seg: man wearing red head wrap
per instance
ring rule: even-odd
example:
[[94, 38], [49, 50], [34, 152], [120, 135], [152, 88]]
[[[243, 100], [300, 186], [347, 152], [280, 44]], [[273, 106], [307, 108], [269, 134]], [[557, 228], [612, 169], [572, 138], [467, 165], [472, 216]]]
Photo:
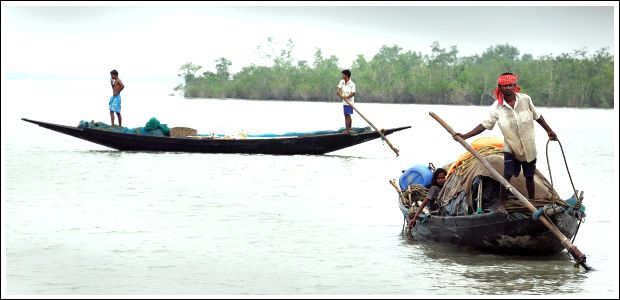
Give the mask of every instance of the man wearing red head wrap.
[[504, 104], [503, 103], [504, 95], [504, 91], [503, 91], [499, 88], [503, 86], [509, 87], [507, 86], [514, 86], [514, 92], [512, 93], [516, 93], [520, 92], [520, 86], [516, 85], [517, 80], [517, 76], [511, 73], [503, 73], [498, 79], [498, 87], [495, 88], [494, 93], [499, 104], [500, 105]]
[[[529, 199], [534, 199], [535, 195], [534, 175], [536, 168], [536, 151], [533, 120], [537, 121], [545, 130], [550, 140], [557, 140], [557, 136], [538, 112], [531, 99], [527, 94], [520, 93], [520, 88], [517, 84], [517, 75], [510, 73], [504, 73], [498, 77], [498, 85], [495, 91], [496, 100], [491, 106], [488, 118], [472, 130], [466, 134], [456, 133], [455, 139], [457, 135], [464, 139], [477, 135], [486, 130], [491, 130], [497, 122], [504, 137], [504, 177], [508, 182], [514, 176], [518, 176], [522, 167], [526, 182]], [[501, 185], [500, 192], [500, 202], [497, 208], [498, 211], [505, 211], [506, 189]]]

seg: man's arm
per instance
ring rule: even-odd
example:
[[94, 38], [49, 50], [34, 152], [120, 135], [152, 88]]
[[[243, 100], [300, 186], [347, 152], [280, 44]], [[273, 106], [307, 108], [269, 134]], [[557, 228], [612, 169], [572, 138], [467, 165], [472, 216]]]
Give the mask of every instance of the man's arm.
[[355, 96], [355, 92], [353, 92], [349, 94], [349, 95], [341, 98], [345, 99], [350, 99], [350, 98]]
[[551, 129], [549, 125], [547, 124], [542, 115], [536, 120], [544, 129], [545, 129], [547, 133], [550, 140], [557, 140], [557, 136], [555, 132]]
[[487, 129], [481, 124], [480, 124], [477, 126], [469, 132], [465, 134], [458, 133], [454, 133], [456, 134], [452, 137], [456, 139], [456, 136], [458, 136], [465, 140], [473, 136], [475, 136], [481, 133]]
[[113, 95], [116, 96], [125, 88], [123, 87], [125, 87], [123, 83], [120, 79], [117, 79], [117, 90], [115, 94]]
[[356, 91], [356, 87], [354, 82], [353, 81], [349, 82], [351, 83], [351, 92], [348, 97], [345, 98], [348, 99], [349, 99], [355, 96]]

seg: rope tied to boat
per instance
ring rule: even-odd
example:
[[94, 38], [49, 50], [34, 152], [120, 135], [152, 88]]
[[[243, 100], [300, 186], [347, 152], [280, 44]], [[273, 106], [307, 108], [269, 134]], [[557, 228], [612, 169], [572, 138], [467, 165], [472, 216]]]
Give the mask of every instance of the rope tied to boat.
[[576, 268], [584, 262], [586, 261], [586, 256], [584, 255], [581, 256], [574, 260], [576, 261], [575, 262], [574, 267], [576, 267]]
[[413, 184], [408, 187], [406, 191], [403, 191], [403, 192], [405, 196], [409, 201], [410, 208], [411, 207], [418, 207], [417, 202], [420, 201], [424, 201], [424, 199], [427, 195], [429, 190], [424, 187], [423, 185], [419, 184]]
[[538, 208], [538, 210], [532, 214], [532, 219], [537, 220], [539, 220], [540, 216], [545, 214], [545, 211], [550, 208], [552, 208], [553, 207], [547, 204], [546, 204], [542, 207]]
[[[563, 158], [570, 182], [574, 192], [574, 196], [577, 200], [577, 202], [574, 207], [578, 210], [581, 205], [581, 203], [582, 199], [579, 199], [578, 194], [573, 181], [567, 162], [563, 147], [559, 139], [558, 140], [554, 141], [557, 141], [560, 147], [560, 148]], [[546, 156], [549, 173], [551, 186], [553, 187], [554, 186], [553, 181], [549, 159], [549, 150], [548, 152], [549, 143], [553, 140], [549, 139], [546, 144]]]
[[[472, 167], [478, 163], [477, 159], [473, 156], [470, 156], [462, 161], [456, 168], [455, 174], [460, 175], [468, 172]], [[494, 146], [485, 146], [478, 149], [478, 153], [482, 156], [487, 156], [504, 152], [502, 149]]]
[[581, 191], [581, 195], [580, 196], [576, 198], [576, 202], [574, 206], [574, 210], [579, 212], [582, 206], [583, 195], [583, 191]]
[[[556, 139], [560, 147], [563, 158], [565, 165], [574, 194], [573, 194], [576, 201], [575, 205], [572, 206], [575, 211], [579, 212], [580, 210], [583, 198], [583, 192], [579, 196], [578, 194], [573, 181], [567, 162], [565, 154], [563, 148], [562, 144], [559, 139]], [[549, 143], [553, 140], [548, 139], [546, 146], [546, 156], [549, 173], [551, 186], [553, 189], [553, 181], [550, 164], [549, 159], [549, 150], [548, 152]], [[574, 242], [580, 227], [580, 225], [585, 217], [586, 216], [582, 216], [579, 220], [578, 226], [574, 236], [573, 237], [572, 242]]]

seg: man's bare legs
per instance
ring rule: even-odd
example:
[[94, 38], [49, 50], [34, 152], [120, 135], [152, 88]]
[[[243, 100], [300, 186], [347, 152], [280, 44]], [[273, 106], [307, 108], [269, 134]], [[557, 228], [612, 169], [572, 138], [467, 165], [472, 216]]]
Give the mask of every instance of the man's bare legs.
[[[506, 211], [505, 204], [507, 196], [507, 190], [504, 186], [500, 184], [500, 188], [499, 197], [500, 202], [497, 208], [496, 209], [497, 212], [504, 212]], [[512, 177], [513, 176], [504, 174], [504, 178], [509, 182]]]
[[345, 114], [345, 132], [350, 132], [352, 127], [352, 119], [350, 114]]
[[[114, 112], [112, 111], [110, 111], [111, 125], [113, 128], [114, 126]], [[120, 112], [115, 113], [117, 114], [119, 122], [119, 127], [122, 127], [122, 118]]]

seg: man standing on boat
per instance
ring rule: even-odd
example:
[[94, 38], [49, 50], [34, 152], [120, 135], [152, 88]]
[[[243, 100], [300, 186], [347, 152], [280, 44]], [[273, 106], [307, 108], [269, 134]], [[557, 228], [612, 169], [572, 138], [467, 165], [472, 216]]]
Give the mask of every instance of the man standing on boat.
[[[336, 89], [336, 95], [342, 99], [347, 99], [352, 105], [354, 102], [354, 98], [356, 89], [355, 84], [351, 79], [351, 74], [350, 70], [346, 69], [341, 72], [342, 75], [342, 79], [339, 83]], [[345, 121], [345, 133], [349, 133], [352, 127], [352, 123], [351, 114], [353, 114], [353, 109], [348, 103], [343, 100], [343, 106]]]
[[[533, 199], [535, 195], [534, 175], [536, 168], [536, 158], [537, 154], [535, 140], [533, 120], [537, 121], [545, 130], [550, 140], [557, 140], [557, 136], [544, 119], [537, 111], [530, 97], [526, 94], [519, 93], [521, 88], [517, 85], [517, 76], [512, 73], [504, 73], [498, 77], [498, 85], [495, 91], [496, 101], [490, 106], [489, 117], [471, 131], [465, 134], [455, 133], [465, 140], [486, 130], [491, 130], [497, 122], [504, 137], [504, 169], [503, 176], [508, 182], [514, 176], [518, 176], [522, 167], [526, 182], [529, 199]], [[500, 201], [497, 211], [505, 211], [506, 191], [505, 186], [500, 187]]]
[[118, 77], [118, 71], [113, 69], [110, 73], [111, 77], [111, 84], [113, 92], [113, 96], [111, 97], [109, 102], [109, 106], [111, 121], [111, 126], [114, 127], [114, 113], [116, 113], [118, 117], [119, 123], [119, 127], [122, 127], [122, 120], [120, 111], [121, 109], [121, 100], [120, 93], [125, 87], [122, 81]]

